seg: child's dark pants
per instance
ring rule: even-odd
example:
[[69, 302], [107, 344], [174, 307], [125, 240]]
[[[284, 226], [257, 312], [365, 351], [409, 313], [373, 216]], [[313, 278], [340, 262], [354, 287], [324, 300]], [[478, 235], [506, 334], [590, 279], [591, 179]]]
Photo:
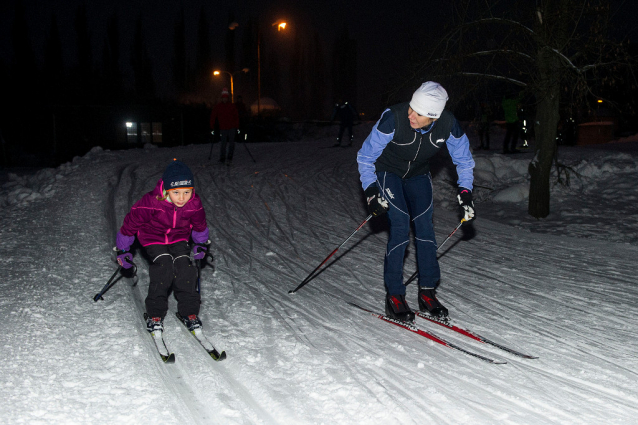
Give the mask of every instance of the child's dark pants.
[[168, 245], [150, 245], [144, 248], [152, 263], [149, 268], [150, 281], [148, 295], [145, 302], [147, 313], [150, 317], [160, 317], [164, 318], [168, 310], [168, 295], [171, 287], [178, 302], [178, 312], [183, 317], [199, 313], [200, 303], [200, 295], [197, 291], [197, 270], [190, 260], [190, 247], [187, 242], [183, 241]]

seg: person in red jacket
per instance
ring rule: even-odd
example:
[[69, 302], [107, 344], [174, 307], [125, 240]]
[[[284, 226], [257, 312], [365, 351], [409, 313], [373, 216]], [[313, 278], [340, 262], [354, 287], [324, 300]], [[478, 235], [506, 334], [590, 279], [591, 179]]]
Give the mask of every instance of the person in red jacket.
[[235, 105], [229, 101], [229, 96], [228, 89], [224, 88], [222, 91], [221, 100], [212, 110], [210, 118], [210, 125], [211, 131], [214, 135], [216, 120], [219, 126], [221, 144], [219, 161], [229, 166], [231, 165], [235, 146], [234, 139], [239, 127], [239, 114]]
[[136, 237], [152, 262], [149, 267], [150, 284], [145, 302], [147, 317], [147, 330], [152, 333], [163, 332], [163, 320], [168, 310], [168, 296], [171, 287], [178, 302], [178, 312], [187, 327], [192, 331], [203, 326], [198, 316], [200, 307], [200, 294], [197, 289], [198, 273], [191, 260], [191, 251], [195, 260], [203, 259], [208, 249], [209, 231], [206, 220], [206, 215], [200, 197], [194, 193], [194, 178], [190, 169], [180, 161], [174, 160], [168, 166], [153, 191], [147, 193], [135, 203], [125, 218], [116, 238], [117, 258], [119, 264], [124, 268], [131, 268], [132, 255], [130, 248]]

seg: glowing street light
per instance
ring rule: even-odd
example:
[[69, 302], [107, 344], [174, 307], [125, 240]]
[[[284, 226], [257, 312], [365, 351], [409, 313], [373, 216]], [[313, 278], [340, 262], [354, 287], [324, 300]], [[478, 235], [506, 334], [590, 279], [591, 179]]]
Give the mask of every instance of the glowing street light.
[[[261, 37], [261, 30], [258, 30], [258, 44], [257, 48], [258, 58], [258, 106], [257, 115], [260, 115], [261, 109], [261, 57], [260, 53]], [[287, 23], [283, 21], [275, 21], [272, 25], [273, 27], [277, 26], [277, 31], [285, 30]]]
[[[222, 74], [220, 73], [225, 73], [229, 75], [230, 79], [231, 100], [232, 103], [234, 103], [234, 91], [233, 74], [227, 71], [215, 70], [214, 69], [213, 74], [214, 76], [218, 76]], [[235, 74], [242, 72], [246, 73], [249, 72], [249, 68], [244, 68], [240, 71], [237, 71]]]

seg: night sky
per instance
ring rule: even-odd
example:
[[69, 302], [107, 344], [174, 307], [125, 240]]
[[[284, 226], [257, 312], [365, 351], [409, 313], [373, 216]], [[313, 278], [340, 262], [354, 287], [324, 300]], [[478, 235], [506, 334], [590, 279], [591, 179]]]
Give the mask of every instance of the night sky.
[[[224, 58], [224, 35], [227, 28], [229, 13], [233, 13], [240, 30], [252, 16], [265, 30], [273, 30], [269, 24], [279, 18], [289, 21], [289, 31], [304, 31], [312, 35], [316, 30], [323, 40], [326, 63], [330, 65], [333, 41], [347, 24], [350, 35], [357, 43], [358, 54], [357, 61], [358, 70], [357, 85], [359, 109], [376, 113], [382, 105], [385, 93], [398, 83], [409, 64], [410, 52], [430, 40], [435, 40], [444, 23], [450, 21], [452, 12], [450, 2], [443, 0], [405, 1], [401, 2], [362, 0], [270, 0], [206, 1], [202, 0], [170, 1], [109, 0], [105, 1], [86, 1], [95, 63], [101, 60], [107, 20], [115, 10], [119, 18], [122, 70], [130, 76], [129, 55], [135, 21], [142, 14], [146, 41], [153, 64], [155, 82], [159, 93], [170, 86], [172, 75], [170, 65], [173, 53], [173, 35], [176, 18], [183, 7], [186, 19], [190, 61], [194, 63], [197, 25], [203, 7], [209, 20], [213, 58]], [[56, 15], [64, 49], [65, 67], [74, 65], [76, 44], [73, 22], [79, 6], [85, 0], [21, 0], [26, 11], [32, 44], [38, 60], [42, 60], [44, 47], [53, 14]], [[0, 60], [6, 64], [12, 64], [12, 31], [15, 0], [0, 2]], [[629, 18], [637, 7], [634, 0], [613, 0], [614, 7], [623, 6], [618, 18], [624, 27], [633, 25]], [[402, 95], [408, 96], [415, 87], [408, 87]], [[242, 34], [237, 34], [236, 40], [239, 46]], [[638, 38], [638, 30], [631, 33]], [[237, 59], [242, 57], [238, 50]]]
[[[86, 1], [92, 43], [94, 47], [93, 60], [98, 63], [101, 59], [108, 18], [117, 10], [121, 36], [120, 40], [122, 56], [120, 63], [124, 71], [130, 74], [129, 57], [135, 21], [142, 14], [146, 41], [153, 64], [155, 82], [159, 92], [170, 84], [172, 76], [171, 65], [173, 50], [173, 35], [176, 18], [183, 7], [187, 25], [187, 42], [190, 46], [190, 61], [194, 63], [197, 25], [202, 7], [209, 19], [213, 57], [224, 58], [224, 37], [228, 23], [229, 13], [233, 13], [240, 29], [251, 17], [262, 25], [263, 31], [273, 30], [269, 25], [278, 18], [289, 21], [288, 33], [282, 37], [291, 37], [290, 31], [307, 31], [311, 37], [317, 31], [324, 42], [324, 55], [328, 66], [332, 57], [332, 46], [336, 36], [347, 26], [351, 38], [357, 41], [358, 56], [357, 60], [358, 72], [357, 85], [360, 109], [377, 110], [385, 94], [408, 66], [410, 48], [420, 45], [433, 35], [433, 31], [451, 12], [445, 1], [409, 1], [398, 7], [396, 2], [361, 0], [350, 1], [272, 0], [205, 1], [201, 0], [175, 1], [147, 1], [111, 0], [106, 2]], [[76, 36], [73, 21], [83, 0], [22, 0], [26, 13], [31, 39], [37, 58], [41, 61], [53, 14], [56, 16], [64, 50], [65, 67], [75, 64]], [[0, 58], [5, 63], [12, 63], [12, 29], [15, 1], [3, 1], [0, 10]], [[236, 40], [239, 46], [242, 34], [237, 34]]]

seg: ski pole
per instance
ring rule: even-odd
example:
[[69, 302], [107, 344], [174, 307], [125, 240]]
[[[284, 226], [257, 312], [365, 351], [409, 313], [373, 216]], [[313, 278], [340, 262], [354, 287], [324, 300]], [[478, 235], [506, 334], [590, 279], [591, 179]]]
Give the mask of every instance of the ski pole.
[[[212, 255], [207, 248], [204, 258], [195, 260], [193, 251], [191, 251], [189, 256], [191, 261], [195, 263], [197, 270], [197, 283], [196, 287], [198, 293], [201, 293], [200, 281], [201, 275], [201, 264], [203, 259], [204, 265], [209, 264], [214, 270], [214, 264], [206, 262], [206, 258], [209, 257], [214, 260]], [[210, 248], [211, 243], [210, 239], [204, 243]]]
[[210, 148], [208, 160], [210, 160], [212, 155], [213, 148], [215, 139], [215, 132], [213, 131], [211, 131], [212, 138], [211, 139], [211, 146]]
[[244, 144], [243, 144], [249, 155], [254, 163], [256, 163], [256, 161], [248, 149], [246, 145], [247, 134], [245, 134], [244, 137]]
[[373, 217], [371, 213], [352, 233], [349, 237], [345, 240], [323, 260], [323, 262], [312, 271], [295, 289], [289, 291], [288, 294], [293, 294], [309, 282], [314, 275], [342, 246], [359, 230]]
[[[467, 221], [464, 217], [459, 224], [456, 227], [447, 237], [443, 242], [437, 249], [436, 251], [438, 254], [438, 252], [445, 244], [456, 232], [462, 225], [463, 223]], [[414, 272], [414, 273], [408, 280], [404, 285], [407, 286], [414, 280], [415, 280], [418, 275], [418, 270]]]
[[200, 263], [201, 260], [196, 260], [195, 263], [196, 263], [197, 271], [197, 290], [198, 294], [201, 294], [200, 279], [201, 266]]
[[[120, 264], [108, 281], [104, 286], [100, 292], [93, 297], [94, 302], [96, 302], [101, 299], [103, 299], [103, 294], [107, 292], [117, 281], [116, 276], [123, 268]], [[133, 273], [136, 274], [137, 269], [135, 264], [131, 261], [125, 260], [127, 261], [132, 265], [134, 269]]]

